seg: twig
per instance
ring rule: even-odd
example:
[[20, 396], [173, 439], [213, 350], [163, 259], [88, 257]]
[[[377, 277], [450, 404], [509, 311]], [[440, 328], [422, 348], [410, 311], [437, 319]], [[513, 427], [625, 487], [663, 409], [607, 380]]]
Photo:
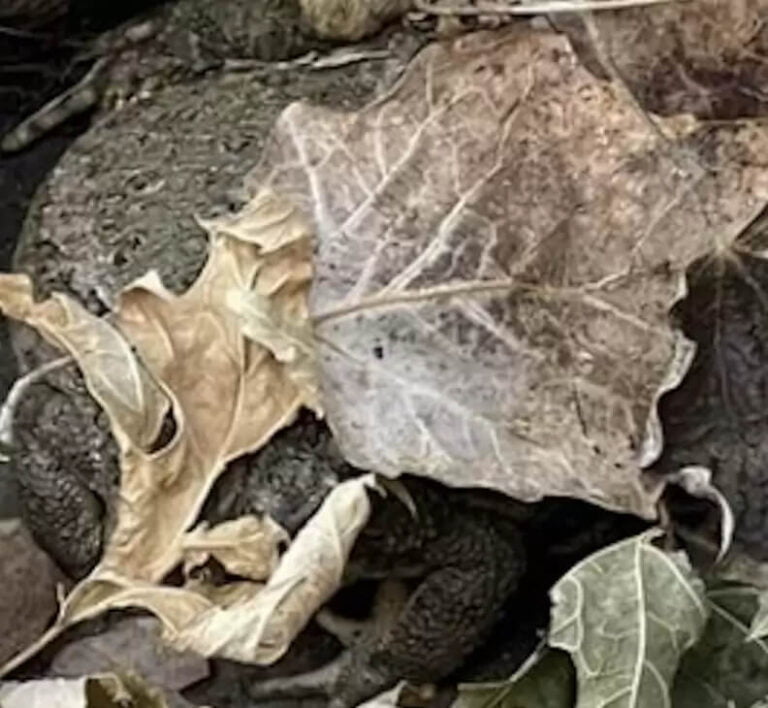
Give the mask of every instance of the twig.
[[4, 35], [16, 38], [39, 40], [49, 40], [52, 36], [49, 34], [44, 34], [15, 28], [0, 24], [0, 35]]
[[497, 14], [522, 16], [529, 15], [563, 13], [571, 13], [630, 8], [644, 6], [666, 4], [676, 0], [543, 0], [539, 2], [527, 4], [500, 4], [496, 3], [480, 4], [475, 6], [443, 7], [426, 0], [415, 0], [415, 9], [434, 15], [455, 16], [472, 16]]
[[64, 356], [43, 364], [17, 379], [12, 386], [0, 410], [0, 444], [10, 448], [13, 444], [13, 426], [16, 410], [27, 390], [38, 381], [52, 372], [69, 364], [75, 360], [70, 356]]
[[75, 114], [83, 112], [96, 104], [99, 99], [99, 95], [92, 87], [109, 62], [107, 57], [99, 58], [87, 73], [78, 83], [47, 103], [32, 115], [25, 119], [2, 138], [0, 145], [0, 152], [16, 152], [26, 147], [39, 137], [38, 129], [39, 123], [47, 130], [57, 126]]
[[334, 51], [321, 56], [316, 52], [311, 52], [295, 59], [287, 61], [269, 62], [257, 60], [229, 59], [225, 60], [225, 69], [231, 71], [248, 71], [256, 69], [285, 71], [300, 68], [305, 68], [316, 70], [335, 68], [363, 61], [386, 59], [390, 54], [385, 50], [353, 50], [346, 49]]

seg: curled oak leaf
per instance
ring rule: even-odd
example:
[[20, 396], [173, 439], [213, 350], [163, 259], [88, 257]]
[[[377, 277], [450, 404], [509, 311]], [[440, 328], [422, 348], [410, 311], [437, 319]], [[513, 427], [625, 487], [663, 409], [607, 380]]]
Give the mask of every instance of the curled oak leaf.
[[[177, 429], [169, 445], [150, 455], [137, 454], [127, 456], [123, 467], [117, 525], [101, 563], [131, 577], [159, 581], [180, 559], [182, 535], [195, 519], [211, 486], [228, 461], [259, 448], [272, 434], [291, 421], [301, 405], [312, 402], [313, 390], [301, 390], [265, 342], [258, 344], [245, 338], [240, 317], [233, 313], [230, 302], [258, 289], [265, 273], [272, 287], [262, 304], [280, 311], [299, 312], [308, 287], [309, 230], [298, 212], [273, 194], [261, 193], [252, 201], [247, 241], [220, 229], [215, 221], [210, 223], [211, 237], [208, 261], [196, 282], [183, 295], [173, 296], [151, 273], [121, 293], [115, 321], [136, 348], [143, 361], [173, 402], [173, 413]], [[297, 278], [285, 277], [275, 285], [271, 275], [278, 270], [288, 273], [295, 269]], [[259, 241], [259, 222], [263, 225], [263, 240]]]
[[330, 492], [319, 509], [299, 532], [266, 584], [249, 597], [241, 596], [226, 607], [213, 606], [207, 611], [198, 615], [186, 626], [168, 627], [167, 640], [178, 650], [192, 650], [203, 656], [217, 656], [247, 663], [270, 664], [282, 657], [295, 637], [306, 625], [314, 614], [340, 587], [347, 558], [359, 532], [368, 520], [370, 509], [367, 489], [375, 485], [373, 475], [366, 476], [342, 482]]
[[186, 534], [182, 540], [182, 548], [185, 574], [188, 575], [193, 568], [201, 566], [212, 556], [231, 574], [258, 581], [262, 581], [269, 577], [279, 561], [278, 547], [282, 543], [287, 543], [289, 536], [283, 528], [269, 517], [244, 516], [234, 520], [224, 522], [210, 528], [204, 522]]
[[[278, 199], [268, 192], [262, 191], [237, 214], [204, 223], [208, 229], [237, 240], [257, 245], [263, 253], [273, 253], [280, 250], [284, 257], [266, 260], [260, 269], [253, 288], [231, 291], [228, 303], [231, 310], [239, 319], [242, 331], [249, 339], [269, 349], [298, 387], [305, 392], [307, 406], [320, 413], [319, 395], [317, 390], [316, 351], [312, 330], [310, 326], [306, 292], [312, 276], [311, 242], [305, 224], [297, 221], [298, 213], [287, 201]], [[281, 297], [274, 298], [278, 291]]]
[[735, 236], [768, 198], [768, 131], [758, 125], [706, 126], [687, 116], [653, 122], [618, 88], [585, 70], [563, 37], [518, 28], [432, 45], [415, 58], [399, 85], [388, 95], [361, 111], [344, 113], [298, 102], [282, 113], [263, 161], [250, 177], [290, 197], [313, 221], [317, 237], [315, 275], [310, 303], [315, 325], [324, 409], [346, 457], [354, 465], [393, 476], [405, 469], [453, 484], [491, 487], [529, 501], [548, 494], [580, 497], [607, 507], [651, 516], [658, 489], [643, 485], [640, 470], [657, 456], [662, 444], [656, 407], [660, 393], [678, 384], [690, 361], [691, 348], [669, 322], [669, 309], [682, 293], [686, 266], [703, 254], [728, 255]]
[[0, 279], [0, 310], [7, 316], [34, 327], [51, 344], [71, 354], [83, 372], [89, 391], [109, 415], [112, 430], [122, 451], [133, 448], [141, 450], [148, 448], [156, 437], [168, 408], [168, 400], [134, 355], [128, 341], [109, 323], [91, 314], [77, 302], [62, 293], [40, 302], [34, 302], [33, 285], [28, 276], [20, 274], [1, 274]]
[[[309, 285], [309, 229], [298, 211], [268, 191], [253, 198], [246, 241], [211, 228], [210, 256], [200, 276], [187, 292], [178, 296], [169, 293], [154, 274], [149, 274], [122, 293], [114, 320], [120, 331], [58, 294], [38, 305], [32, 303], [30, 282], [20, 275], [0, 278], [0, 306], [7, 315], [21, 319], [41, 330], [49, 339], [71, 353], [81, 367], [90, 390], [107, 412], [121, 446], [121, 480], [115, 525], [100, 562], [63, 602], [57, 622], [38, 641], [0, 670], [5, 673], [33, 654], [68, 626], [116, 607], [145, 606], [159, 616], [166, 627], [188, 626], [194, 617], [213, 606], [208, 599], [191, 591], [157, 585], [182, 560], [183, 541], [213, 483], [228, 461], [262, 446], [273, 433], [291, 421], [301, 406], [314, 401], [316, 384], [302, 391], [264, 340], [261, 345], [245, 338], [242, 320], [231, 308], [231, 302], [245, 292], [262, 289], [267, 296], [261, 304], [282, 313], [294, 312], [298, 320]], [[170, 401], [175, 429], [172, 439], [158, 450], [152, 450]], [[275, 548], [264, 548], [265, 564], [269, 565]], [[305, 302], [303, 308], [307, 328], [310, 326]]]

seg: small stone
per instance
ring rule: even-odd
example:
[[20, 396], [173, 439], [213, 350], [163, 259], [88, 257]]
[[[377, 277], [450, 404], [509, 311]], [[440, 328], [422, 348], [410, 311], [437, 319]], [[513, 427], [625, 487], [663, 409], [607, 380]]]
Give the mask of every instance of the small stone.
[[0, 522], [0, 612], [0, 666], [39, 637], [57, 612], [56, 584], [63, 581], [63, 576], [46, 554], [35, 545], [29, 533], [18, 519]]

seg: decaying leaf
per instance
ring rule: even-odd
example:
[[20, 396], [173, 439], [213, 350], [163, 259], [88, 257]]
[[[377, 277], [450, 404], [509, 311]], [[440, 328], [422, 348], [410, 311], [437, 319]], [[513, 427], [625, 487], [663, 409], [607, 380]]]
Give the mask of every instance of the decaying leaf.
[[263, 192], [234, 215], [203, 223], [215, 232], [245, 243], [253, 243], [266, 252], [281, 251], [285, 257], [270, 259], [263, 264], [253, 288], [230, 291], [227, 303], [231, 312], [239, 318], [242, 332], [251, 340], [267, 348], [282, 365], [284, 371], [304, 393], [308, 407], [320, 413], [317, 389], [316, 354], [312, 329], [308, 324], [307, 287], [312, 276], [311, 245], [306, 225], [290, 203]]
[[[60, 294], [35, 304], [28, 278], [12, 275], [0, 276], [0, 310], [33, 326], [55, 344], [67, 350], [82, 369], [90, 391], [107, 412], [121, 451], [121, 478], [116, 525], [97, 568], [73, 590], [60, 609], [58, 620], [42, 639], [3, 668], [8, 671], [68, 625], [115, 607], [144, 606], [155, 612], [167, 627], [181, 627], [214, 605], [210, 600], [189, 590], [156, 585], [182, 558], [183, 541], [214, 481], [229, 460], [261, 447], [275, 431], [289, 423], [302, 405], [313, 405], [316, 385], [303, 391], [269, 347], [268, 337], [257, 344], [244, 336], [242, 315], [234, 311], [233, 303], [255, 291], [264, 296], [260, 304], [270, 309], [266, 319], [292, 318], [295, 327], [309, 326], [306, 297], [311, 271], [309, 264], [309, 231], [298, 211], [267, 190], [253, 198], [239, 226], [241, 237], [228, 233], [230, 222], [208, 224], [211, 234], [209, 258], [200, 277], [186, 293], [175, 297], [151, 273], [122, 292], [114, 319], [120, 331]], [[151, 449], [170, 406], [176, 428], [172, 439], [158, 450]], [[262, 551], [267, 566], [275, 554], [276, 535], [264, 534]]]
[[673, 703], [675, 708], [750, 708], [757, 701], [768, 695], [768, 645], [761, 640], [748, 640], [749, 628], [758, 605], [758, 590], [742, 586], [710, 589], [707, 594], [707, 603], [710, 609], [710, 617], [703, 635], [697, 644], [685, 654], [674, 682]]
[[577, 708], [590, 708], [603, 705], [652, 708], [669, 705], [672, 682], [680, 658], [698, 639], [704, 629], [708, 615], [703, 583], [696, 577], [683, 553], [668, 554], [652, 545], [653, 534], [646, 533], [600, 550], [574, 567], [552, 589], [553, 610], [549, 639], [550, 646], [569, 651], [576, 667], [578, 682]]
[[44, 679], [22, 683], [7, 683], [0, 687], [0, 700], [3, 708], [123, 708], [126, 704], [140, 708], [170, 708], [161, 691], [151, 688], [136, 676], [108, 674], [99, 676], [74, 679]]
[[278, 549], [281, 542], [287, 542], [289, 538], [287, 532], [269, 517], [244, 516], [238, 519], [221, 523], [211, 528], [203, 523], [185, 535], [182, 541], [182, 551], [184, 558], [184, 571], [187, 576], [192, 569], [203, 565], [212, 557], [216, 558], [229, 573], [258, 581], [266, 580], [277, 565], [279, 556]]
[[647, 109], [665, 114], [691, 112], [703, 117], [724, 119], [767, 115], [768, 109], [764, 88], [768, 80], [768, 29], [764, 23], [768, 7], [765, 0], [688, 0], [647, 8], [634, 8], [619, 12], [596, 13], [590, 16], [554, 17], [555, 24], [568, 32], [583, 61], [600, 74], [611, 74], [611, 68], [604, 65], [610, 62]]
[[547, 650], [541, 656], [535, 655], [532, 664], [527, 663], [509, 681], [490, 684], [468, 684], [461, 686], [459, 696], [451, 708], [572, 708], [575, 700], [575, 685], [573, 665], [567, 654], [559, 651]]
[[685, 116], [655, 122], [639, 112], [624, 90], [597, 79], [582, 67], [564, 38], [514, 28], [506, 32], [474, 35], [426, 48], [391, 94], [360, 112], [345, 113], [299, 103], [283, 112], [264, 162], [250, 175], [255, 184], [268, 184], [300, 205], [314, 223], [318, 241], [311, 304], [316, 327], [324, 407], [331, 425], [350, 463], [388, 475], [408, 470], [455, 484], [493, 487], [528, 501], [549, 494], [576, 496], [609, 507], [651, 515], [656, 493], [640, 485], [639, 468], [655, 459], [661, 444], [655, 408], [660, 392], [678, 384], [692, 352], [672, 328], [667, 313], [682, 292], [685, 267], [699, 256], [725, 257], [736, 250], [735, 238], [768, 198], [768, 132], [754, 125], [702, 125]]
[[179, 691], [209, 676], [208, 661], [192, 653], [178, 653], [161, 643], [161, 624], [157, 619], [144, 616], [125, 617], [101, 633], [76, 639], [67, 643], [56, 655], [50, 666], [49, 675], [65, 678], [73, 678], [111, 673], [129, 672], [140, 676], [148, 683], [167, 692]]
[[259, 448], [274, 432], [290, 422], [307, 398], [264, 342], [256, 344], [244, 338], [240, 316], [234, 313], [231, 304], [254, 290], [270, 296], [261, 303], [279, 312], [292, 313], [298, 326], [303, 306], [306, 326], [306, 290], [308, 286], [309, 230], [297, 211], [270, 193], [264, 192], [256, 196], [249, 206], [247, 227], [241, 227], [242, 238], [232, 235], [226, 223], [208, 222], [211, 235], [209, 257], [202, 274], [186, 293], [174, 297], [152, 273], [129, 287], [120, 296], [116, 318], [119, 328], [137, 348], [144, 363], [172, 400], [177, 433], [167, 447], [147, 456], [130, 451], [123, 456], [120, 503], [117, 524], [101, 564], [133, 577], [157, 581], [179, 561], [182, 534], [192, 524], [211, 485], [228, 461]]
[[768, 319], [766, 315], [768, 284], [768, 262], [762, 255], [768, 245], [768, 208], [763, 208], [742, 230], [735, 245], [738, 250], [723, 259], [703, 259], [694, 263], [688, 270], [688, 294], [674, 310], [686, 337], [695, 342], [697, 351], [689, 372], [680, 386], [666, 395], [660, 405], [665, 447], [654, 469], [667, 475], [688, 467], [704, 467], [712, 471], [712, 483], [723, 495], [733, 513], [733, 545], [728, 572], [730, 578], [738, 577], [735, 562], [748, 567], [750, 560], [758, 562], [740, 574], [743, 582], [757, 584], [760, 576], [765, 576], [764, 585], [768, 588], [768, 573], [757, 564], [768, 560], [766, 533], [768, 514], [768, 486], [765, 479], [768, 466], [768, 418], [764, 415], [766, 386], [768, 377], [762, 354], [768, 346]]
[[213, 606], [186, 625], [168, 626], [168, 641], [180, 650], [191, 649], [204, 656], [218, 656], [249, 663], [269, 664], [280, 658], [313, 615], [339, 588], [348, 555], [357, 536], [369, 517], [370, 505], [366, 489], [375, 484], [371, 475], [340, 483], [325, 499], [320, 509], [300, 531], [263, 588], [257, 594], [224, 608]]
[[39, 304], [34, 301], [32, 284], [26, 275], [2, 274], [0, 278], [0, 309], [6, 316], [29, 324], [51, 343], [72, 355], [82, 370], [90, 392], [109, 415], [115, 437], [122, 449], [133, 447], [142, 450], [150, 446], [158, 433], [168, 407], [167, 398], [137, 360], [128, 343], [109, 323], [89, 313], [84, 307], [65, 295], [57, 294]]

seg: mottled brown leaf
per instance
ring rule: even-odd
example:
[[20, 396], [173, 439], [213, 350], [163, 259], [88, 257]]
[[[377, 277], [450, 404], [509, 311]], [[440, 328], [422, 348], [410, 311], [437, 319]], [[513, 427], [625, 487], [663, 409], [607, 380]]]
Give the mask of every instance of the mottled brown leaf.
[[667, 313], [682, 291], [685, 267], [702, 254], [727, 255], [733, 240], [768, 197], [768, 135], [759, 125], [703, 126], [688, 116], [658, 122], [639, 112], [622, 88], [597, 79], [583, 68], [563, 37], [518, 29], [433, 45], [419, 55], [393, 93], [360, 112], [344, 113], [297, 103], [282, 113], [268, 155], [251, 177], [291, 197], [313, 220], [317, 236], [316, 272], [311, 302], [320, 350], [323, 401], [331, 425], [351, 463], [391, 475], [408, 470], [456, 484], [493, 487], [527, 500], [550, 494], [577, 496], [609, 507], [651, 514], [655, 493], [639, 484], [639, 468], [656, 457], [661, 445], [655, 406], [660, 392], [678, 383], [691, 355], [671, 326]]
[[603, 75], [617, 71], [647, 109], [665, 114], [691, 112], [703, 117], [724, 119], [768, 115], [768, 94], [764, 91], [768, 81], [768, 2], [764, 0], [685, 0], [652, 7], [580, 16], [555, 17], [556, 23], [568, 33], [581, 57], [590, 68]]

